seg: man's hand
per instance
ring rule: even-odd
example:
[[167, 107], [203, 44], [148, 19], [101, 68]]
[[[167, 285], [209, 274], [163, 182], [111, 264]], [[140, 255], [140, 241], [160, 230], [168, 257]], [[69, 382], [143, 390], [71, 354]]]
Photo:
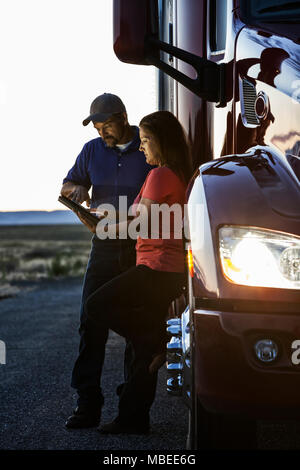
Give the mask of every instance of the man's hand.
[[87, 205], [89, 208], [90, 206], [90, 197], [88, 191], [85, 187], [80, 185], [76, 185], [70, 182], [68, 182], [63, 185], [61, 192], [62, 195], [69, 198], [70, 199], [79, 204], [82, 204], [85, 200]]

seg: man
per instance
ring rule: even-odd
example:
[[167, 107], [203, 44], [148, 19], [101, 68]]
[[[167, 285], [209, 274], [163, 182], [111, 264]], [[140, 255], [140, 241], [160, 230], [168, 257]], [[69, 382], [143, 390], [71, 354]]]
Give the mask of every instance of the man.
[[[61, 194], [79, 203], [85, 202], [90, 208], [95, 208], [104, 203], [112, 204], [118, 211], [119, 203], [119, 196], [127, 196], [128, 209], [133, 202], [151, 168], [146, 162], [143, 152], [139, 151], [140, 141], [137, 127], [129, 125], [125, 106], [119, 97], [109, 93], [105, 93], [96, 98], [92, 103], [90, 109], [90, 114], [83, 122], [84, 127], [92, 122], [100, 137], [92, 140], [85, 144], [75, 163], [63, 181]], [[66, 428], [81, 428], [97, 426], [100, 420], [104, 400], [101, 390], [100, 381], [105, 352], [105, 348], [108, 332], [99, 340], [97, 350], [91, 346], [91, 331], [86, 331], [86, 321], [83, 306], [87, 298], [98, 288], [128, 268], [135, 263], [135, 243], [131, 240], [107, 239], [101, 240], [95, 235], [92, 240], [92, 246], [83, 285], [81, 305], [81, 312], [79, 333], [81, 337], [79, 349], [79, 354], [74, 366], [71, 385], [76, 389], [78, 394], [77, 407], [66, 422]], [[130, 350], [127, 347], [127, 359], [129, 362]], [[91, 200], [88, 191], [92, 186], [92, 193]]]

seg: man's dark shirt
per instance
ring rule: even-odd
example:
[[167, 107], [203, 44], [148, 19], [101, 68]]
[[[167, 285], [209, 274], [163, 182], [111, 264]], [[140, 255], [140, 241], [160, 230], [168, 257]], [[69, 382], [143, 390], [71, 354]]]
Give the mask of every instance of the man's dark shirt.
[[101, 136], [86, 143], [78, 156], [74, 165], [68, 173], [62, 183], [71, 182], [86, 187], [88, 191], [92, 185], [91, 208], [97, 207], [101, 204], [112, 204], [117, 210], [119, 206], [119, 196], [128, 196], [127, 207], [129, 208], [132, 204], [140, 189], [148, 173], [153, 167], [147, 164], [144, 153], [139, 151], [140, 140], [137, 127], [133, 126], [135, 133], [135, 137], [128, 147], [123, 151], [115, 147], [111, 148], [107, 147]]

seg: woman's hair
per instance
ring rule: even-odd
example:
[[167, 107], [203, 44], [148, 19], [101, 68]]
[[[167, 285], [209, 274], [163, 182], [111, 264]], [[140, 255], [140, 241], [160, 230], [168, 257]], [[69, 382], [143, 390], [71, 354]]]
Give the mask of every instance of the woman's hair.
[[176, 173], [180, 177], [184, 179], [187, 184], [191, 175], [191, 169], [190, 148], [183, 128], [176, 117], [170, 111], [157, 111], [146, 116], [140, 121], [139, 126], [147, 129], [155, 138], [159, 146], [160, 154], [160, 165], [166, 165]]

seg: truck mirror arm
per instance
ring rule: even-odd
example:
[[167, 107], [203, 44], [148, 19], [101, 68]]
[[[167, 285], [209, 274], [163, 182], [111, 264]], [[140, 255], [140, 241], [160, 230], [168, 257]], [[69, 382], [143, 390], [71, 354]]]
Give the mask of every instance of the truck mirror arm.
[[[223, 107], [226, 105], [225, 84], [225, 64], [218, 64], [183, 50], [167, 43], [161, 41], [153, 37], [148, 36], [145, 41], [145, 48], [147, 51], [147, 61], [150, 65], [154, 65], [190, 90], [197, 95], [208, 101], [217, 102], [219, 107]], [[197, 71], [197, 77], [193, 79], [161, 60], [158, 53], [163, 51], [178, 59], [192, 66]]]

